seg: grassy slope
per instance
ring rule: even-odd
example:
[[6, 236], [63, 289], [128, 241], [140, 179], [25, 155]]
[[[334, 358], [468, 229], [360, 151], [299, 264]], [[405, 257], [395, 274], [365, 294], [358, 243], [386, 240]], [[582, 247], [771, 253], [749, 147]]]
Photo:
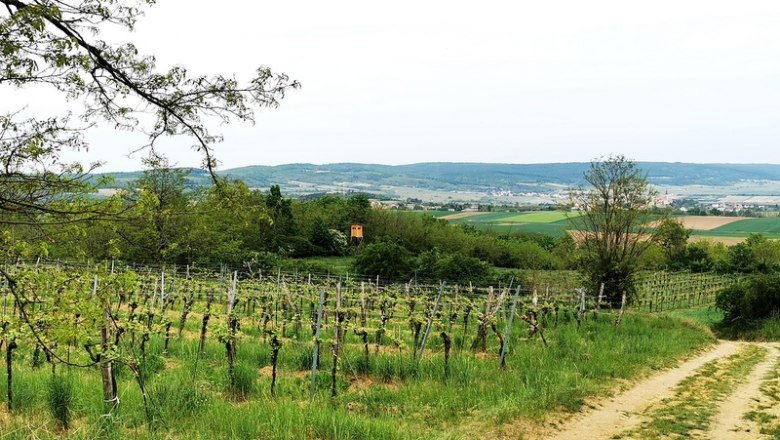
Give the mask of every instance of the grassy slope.
[[776, 342], [780, 341], [780, 319], [774, 318], [763, 319], [741, 327], [731, 326], [727, 326], [722, 322], [724, 315], [722, 311], [714, 307], [697, 307], [695, 308], [677, 310], [669, 313], [671, 316], [690, 319], [712, 329], [719, 338], [744, 340], [749, 341], [772, 341]]
[[[339, 395], [335, 400], [328, 399], [330, 358], [326, 343], [315, 402], [308, 404], [310, 350], [307, 343], [287, 339], [280, 354], [280, 374], [277, 399], [268, 396], [270, 349], [261, 343], [255, 327], [247, 325], [237, 353], [242, 372], [251, 387], [244, 399], [232, 398], [225, 388], [224, 347], [211, 337], [193, 383], [191, 374], [196, 340], [172, 340], [170, 360], [149, 357], [163, 368], [147, 377], [157, 421], [152, 431], [145, 424], [139, 393], [126, 371], [118, 375], [122, 404], [110, 423], [100, 418], [101, 406], [99, 374], [96, 370], [58, 370], [73, 379], [75, 392], [73, 428], [67, 433], [59, 430], [48, 414], [45, 398], [50, 369], [30, 370], [30, 352], [20, 348], [15, 362], [17, 411], [10, 417], [0, 411], [0, 421], [5, 424], [0, 439], [27, 438], [34, 434], [39, 438], [258, 438], [281, 439], [314, 438], [335, 439], [356, 438], [469, 438], [520, 418], [537, 422], [558, 410], [577, 411], [586, 396], [605, 393], [622, 380], [645, 375], [712, 341], [712, 337], [698, 327], [675, 319], [637, 315], [627, 315], [622, 326], [615, 329], [612, 315], [602, 314], [601, 320], [588, 320], [579, 331], [571, 321], [554, 324], [551, 315], [546, 334], [551, 346], [546, 349], [537, 338], [524, 340], [524, 325], [516, 324], [506, 370], [497, 369], [497, 343], [491, 335], [488, 355], [475, 356], [454, 349], [449, 372], [444, 372], [440, 338], [433, 333], [425, 359], [417, 369], [407, 349], [401, 354], [392, 350], [370, 355], [370, 364], [364, 365], [357, 338], [350, 332], [338, 379]], [[153, 338], [149, 353], [160, 353], [160, 339]], [[190, 332], [198, 331], [194, 318], [188, 325]], [[0, 393], [5, 397], [4, 380], [0, 386]], [[101, 423], [109, 427], [101, 433]], [[456, 329], [454, 343], [460, 340]]]

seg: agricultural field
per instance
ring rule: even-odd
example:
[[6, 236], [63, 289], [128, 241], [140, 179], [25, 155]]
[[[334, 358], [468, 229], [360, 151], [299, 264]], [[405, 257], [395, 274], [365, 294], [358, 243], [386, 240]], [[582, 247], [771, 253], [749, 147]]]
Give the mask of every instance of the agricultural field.
[[780, 218], [757, 218], [735, 217], [705, 216], [680, 216], [675, 218], [683, 223], [686, 228], [691, 230], [693, 240], [709, 239], [720, 242], [728, 246], [736, 244], [742, 241], [751, 234], [761, 234], [773, 239], [780, 239]]
[[502, 233], [513, 232], [524, 232], [543, 233], [555, 236], [562, 236], [569, 227], [568, 218], [574, 214], [562, 211], [535, 211], [531, 212], [476, 212], [460, 216], [450, 214], [438, 217], [449, 221], [454, 224], [469, 224], [481, 229], [487, 229]]
[[770, 236], [780, 236], [780, 218], [752, 218], [748, 219], [744, 219], [721, 226], [714, 229], [710, 232], [715, 232], [721, 234], [734, 234], [739, 236], [754, 233], [759, 233]]
[[[561, 211], [541, 211], [520, 213], [514, 212], [484, 212], [454, 213], [445, 211], [431, 213], [439, 218], [445, 219], [454, 224], [468, 224], [473, 225], [480, 229], [487, 229], [502, 233], [521, 232], [542, 233], [554, 236], [562, 236], [570, 226], [569, 219], [579, 214]], [[683, 223], [686, 228], [691, 230], [695, 239], [710, 239], [721, 242], [729, 246], [738, 243], [751, 234], [758, 233], [763, 234], [771, 238], [780, 239], [780, 218], [770, 218], [720, 217], [714, 216], [680, 216], [675, 218]], [[652, 222], [651, 227], [656, 224]]]
[[[594, 298], [571, 288], [574, 275], [537, 272], [526, 286], [464, 287], [437, 285], [375, 285], [366, 281], [284, 274], [260, 278], [234, 272], [188, 274], [137, 269], [112, 272], [108, 267], [79, 269], [21, 267], [8, 269], [16, 284], [4, 284], [2, 294], [3, 350], [8, 355], [10, 370], [0, 384], [2, 439], [33, 438], [232, 438], [309, 439], [506, 438], [536, 438], [550, 430], [549, 422], [581, 410], [586, 400], [609, 394], [614, 387], [673, 365], [686, 354], [714, 343], [710, 332], [667, 315], [600, 309]], [[105, 394], [112, 381], [116, 383], [116, 398]]]
[[701, 231], [709, 231], [736, 222], [747, 219], [744, 217], [730, 217], [708, 216], [680, 216], [674, 218], [681, 222], [686, 229]]

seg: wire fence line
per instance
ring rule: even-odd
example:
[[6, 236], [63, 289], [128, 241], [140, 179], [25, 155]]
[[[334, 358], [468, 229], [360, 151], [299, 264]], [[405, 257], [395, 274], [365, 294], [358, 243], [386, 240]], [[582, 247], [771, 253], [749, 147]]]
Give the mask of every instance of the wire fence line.
[[[340, 275], [313, 272], [272, 270], [253, 270], [248, 267], [171, 265], [160, 267], [113, 261], [103, 261], [95, 263], [40, 259], [33, 262], [16, 262], [16, 266], [73, 270], [84, 270], [101, 274], [109, 274], [131, 271], [148, 280], [162, 278], [159, 286], [167, 292], [173, 294], [184, 285], [186, 280], [197, 280], [209, 283], [217, 300], [224, 300], [232, 278], [238, 276], [240, 289], [247, 292], [269, 289], [275, 290], [286, 289], [293, 297], [304, 285], [306, 289], [335, 289], [338, 285], [345, 289], [368, 291], [368, 297], [389, 293], [395, 295], [435, 296], [439, 289], [444, 285], [446, 297], [462, 295], [473, 297], [487, 297], [492, 292], [507, 289], [514, 291], [519, 289], [521, 297], [529, 300], [533, 298], [541, 304], [554, 303], [563, 306], [578, 306], [584, 297], [589, 306], [597, 309], [600, 292], [584, 290], [582, 277], [576, 271], [519, 271], [520, 279], [494, 283], [490, 285], [461, 285], [441, 283], [419, 283], [412, 279], [404, 281], [394, 280], [384, 280], [379, 277], [345, 273]], [[637, 311], [656, 312], [713, 304], [719, 291], [738, 282], [739, 276], [713, 273], [700, 273], [665, 271], [641, 272], [636, 279], [636, 293], [629, 307]]]

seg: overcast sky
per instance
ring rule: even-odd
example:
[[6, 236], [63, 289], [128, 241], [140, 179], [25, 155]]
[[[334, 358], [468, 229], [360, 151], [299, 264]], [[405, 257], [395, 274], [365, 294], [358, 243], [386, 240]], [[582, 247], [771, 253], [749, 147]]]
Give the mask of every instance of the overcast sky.
[[[339, 1], [158, 0], [130, 37], [142, 52], [155, 54], [162, 69], [181, 63], [197, 74], [222, 72], [247, 77], [262, 64], [300, 80], [302, 88], [289, 94], [279, 109], [263, 109], [257, 112], [257, 124], [213, 128], [226, 136], [216, 153], [224, 168], [259, 164], [356, 162], [394, 164], [434, 161], [526, 163], [584, 161], [615, 152], [643, 161], [728, 162], [780, 162], [780, 1], [686, 0], [641, 2], [633, 1], [396, 1], [389, 2]], [[106, 161], [105, 170], [140, 169], [140, 153], [129, 159], [124, 155], [140, 142], [130, 134], [104, 129], [90, 134], [92, 158]], [[182, 166], [197, 165], [200, 159], [187, 148], [189, 141], [166, 150], [172, 161]]]

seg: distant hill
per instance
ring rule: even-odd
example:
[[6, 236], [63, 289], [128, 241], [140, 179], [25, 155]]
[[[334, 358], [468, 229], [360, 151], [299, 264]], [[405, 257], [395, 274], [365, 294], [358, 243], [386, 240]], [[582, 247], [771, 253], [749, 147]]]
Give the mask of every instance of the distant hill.
[[[343, 163], [321, 165], [305, 164], [291, 164], [275, 166], [252, 166], [223, 170], [221, 174], [228, 177], [242, 180], [252, 188], [267, 188], [274, 184], [279, 184], [285, 192], [298, 195], [325, 192], [365, 191], [378, 194], [397, 192], [398, 187], [424, 191], [477, 192], [504, 190], [515, 192], [551, 192], [561, 187], [583, 184], [582, 175], [591, 164], [585, 163], [514, 164], [465, 163], [439, 162], [392, 166], [388, 165]], [[676, 186], [697, 185], [723, 187], [750, 181], [780, 181], [780, 165], [766, 164], [712, 164], [645, 162], [638, 164], [647, 174], [650, 182], [659, 186]], [[117, 183], [113, 186], [120, 187], [140, 176], [140, 172], [126, 173], [106, 173], [113, 175]], [[210, 184], [209, 176], [202, 170], [192, 170], [191, 185]]]

